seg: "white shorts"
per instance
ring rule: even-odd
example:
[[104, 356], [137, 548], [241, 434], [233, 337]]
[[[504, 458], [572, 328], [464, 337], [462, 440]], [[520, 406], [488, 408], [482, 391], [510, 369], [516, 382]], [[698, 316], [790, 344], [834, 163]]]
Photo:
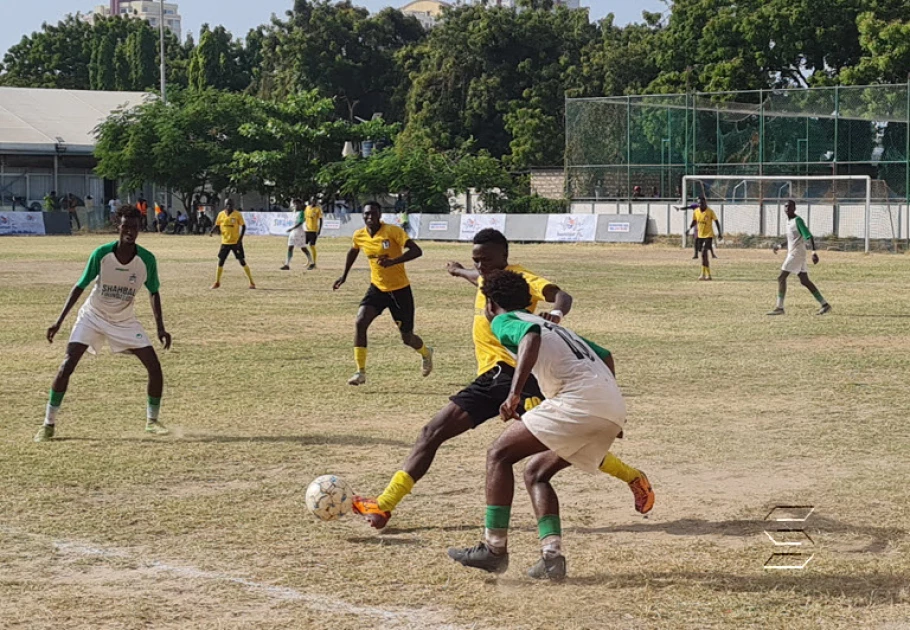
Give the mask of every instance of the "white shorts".
[[808, 273], [807, 261], [807, 257], [805, 254], [799, 255], [790, 255], [788, 254], [781, 268], [782, 271], [784, 271], [795, 274]]
[[69, 342], [87, 345], [89, 353], [96, 354], [102, 349], [105, 340], [107, 340], [112, 353], [122, 353], [134, 349], [147, 347], [152, 345], [146, 333], [138, 320], [134, 319], [116, 323], [108, 322], [90, 311], [83, 308], [79, 312], [75, 325], [70, 335]]
[[589, 415], [566, 408], [551, 400], [544, 400], [540, 405], [524, 413], [522, 421], [531, 433], [550, 450], [556, 453], [563, 459], [579, 469], [592, 473], [598, 473], [600, 465], [622, 428], [619, 424], [606, 419]]
[[294, 230], [289, 233], [288, 243], [288, 247], [301, 248], [306, 245], [305, 238], [305, 233], [302, 227]]

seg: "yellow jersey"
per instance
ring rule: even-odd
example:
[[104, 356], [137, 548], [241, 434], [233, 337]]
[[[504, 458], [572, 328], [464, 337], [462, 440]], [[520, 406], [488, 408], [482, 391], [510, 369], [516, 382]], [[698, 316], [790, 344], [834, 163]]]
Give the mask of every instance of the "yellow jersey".
[[235, 210], [229, 214], [223, 210], [218, 215], [216, 219], [215, 225], [219, 226], [221, 235], [221, 242], [225, 245], [231, 245], [235, 244], [240, 240], [241, 230], [245, 223], [241, 213]]
[[407, 287], [410, 283], [403, 263], [389, 268], [381, 267], [378, 263], [380, 258], [397, 258], [403, 254], [405, 244], [410, 238], [404, 230], [397, 226], [381, 223], [375, 235], [371, 236], [366, 227], [357, 230], [353, 236], [352, 248], [363, 251], [369, 261], [371, 270], [371, 283], [383, 292], [391, 292]]
[[697, 208], [694, 212], [693, 217], [697, 224], [697, 238], [713, 238], [714, 236], [713, 222], [717, 221], [717, 217], [711, 208], [707, 208], [704, 210]]
[[[472, 334], [475, 347], [475, 352], [478, 368], [478, 375], [485, 373], [495, 367], [497, 363], [503, 362], [513, 367], [516, 367], [516, 360], [510, 352], [503, 346], [492, 332], [491, 325], [485, 315], [486, 298], [481, 291], [483, 280], [481, 276], [478, 280], [478, 288], [475, 300], [475, 311]], [[542, 291], [548, 286], [554, 284], [548, 280], [538, 276], [518, 265], [509, 265], [505, 269], [521, 274], [529, 284], [531, 295], [531, 303], [527, 310], [533, 313], [540, 301], [546, 301]]]
[[320, 220], [323, 218], [323, 213], [321, 207], [307, 205], [304, 212], [305, 220], [305, 225], [304, 230], [308, 232], [318, 232]]

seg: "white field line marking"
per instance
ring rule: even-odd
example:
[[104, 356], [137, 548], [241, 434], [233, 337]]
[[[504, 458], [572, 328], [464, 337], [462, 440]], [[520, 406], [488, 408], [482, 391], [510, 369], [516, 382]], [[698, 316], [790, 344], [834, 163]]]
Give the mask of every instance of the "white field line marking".
[[174, 565], [154, 560], [147, 560], [124, 551], [77, 541], [55, 540], [43, 535], [30, 533], [0, 526], [0, 532], [12, 535], [20, 535], [50, 541], [59, 552], [86, 557], [96, 557], [108, 559], [130, 559], [151, 570], [187, 579], [227, 582], [242, 586], [253, 592], [278, 600], [301, 602], [313, 611], [331, 613], [374, 617], [382, 620], [385, 627], [445, 630], [471, 630], [477, 626], [462, 626], [440, 622], [440, 618], [445, 616], [445, 611], [430, 611], [418, 609], [391, 610], [374, 606], [360, 606], [332, 596], [307, 593], [290, 588], [272, 585], [225, 573], [202, 570], [196, 567]]

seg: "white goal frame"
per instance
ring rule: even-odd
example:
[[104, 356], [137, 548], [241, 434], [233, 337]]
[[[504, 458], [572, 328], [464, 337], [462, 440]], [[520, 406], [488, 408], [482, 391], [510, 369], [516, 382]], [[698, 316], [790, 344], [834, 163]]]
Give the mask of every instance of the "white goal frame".
[[872, 176], [867, 175], [848, 175], [814, 176], [787, 175], [765, 176], [723, 175], [706, 175], [685, 175], [682, 179], [682, 194], [683, 224], [681, 246], [686, 249], [690, 218], [687, 196], [689, 182], [709, 180], [716, 181], [721, 180], [745, 182], [750, 181], [772, 181], [783, 182], [806, 181], [865, 181], [865, 191], [864, 242], [865, 254], [870, 252]]

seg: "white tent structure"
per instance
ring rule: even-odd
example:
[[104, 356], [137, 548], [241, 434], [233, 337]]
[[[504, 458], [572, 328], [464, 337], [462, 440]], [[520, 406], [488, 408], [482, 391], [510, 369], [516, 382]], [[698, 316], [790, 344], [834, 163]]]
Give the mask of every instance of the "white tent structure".
[[95, 137], [93, 130], [115, 110], [136, 106], [155, 96], [151, 93], [90, 91], [0, 87], [0, 208], [12, 206], [13, 197], [30, 204], [38, 203], [51, 189], [61, 194], [72, 192], [80, 197], [90, 196], [100, 201], [104, 194], [104, 182], [93, 174]]

